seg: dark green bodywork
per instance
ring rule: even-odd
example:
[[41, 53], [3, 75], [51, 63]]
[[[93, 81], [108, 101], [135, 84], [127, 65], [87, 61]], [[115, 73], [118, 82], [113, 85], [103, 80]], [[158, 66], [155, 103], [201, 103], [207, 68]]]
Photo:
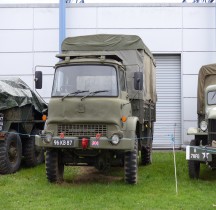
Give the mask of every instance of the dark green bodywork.
[[[57, 96], [53, 94], [48, 106], [48, 117], [45, 128], [41, 136], [36, 136], [36, 145], [46, 148], [48, 152], [47, 165], [47, 174], [49, 181], [53, 180], [51, 165], [52, 154], [57, 152], [63, 165], [78, 165], [84, 163], [95, 166], [101, 165], [105, 166], [116, 165], [122, 165], [124, 162], [124, 155], [129, 152], [146, 147], [150, 153], [152, 146], [154, 122], [156, 121], [156, 100], [157, 102], [156, 87], [155, 64], [154, 59], [150, 51], [138, 36], [130, 35], [105, 35], [93, 35], [81, 37], [74, 37], [66, 38], [62, 44], [62, 53], [56, 56], [61, 59], [55, 66], [56, 72], [59, 68], [86, 65], [110, 66], [115, 69], [117, 77], [117, 95], [109, 96], [73, 94]], [[141, 85], [144, 88], [135, 89], [134, 82], [134, 76], [135, 72], [141, 72], [144, 78]], [[126, 85], [125, 89], [120, 89], [120, 72], [124, 74], [123, 80]], [[116, 145], [112, 141], [112, 137], [116, 135], [121, 139]], [[86, 138], [88, 141], [87, 146], [83, 146]], [[55, 73], [54, 84], [57, 82]], [[54, 181], [58, 180], [55, 176]], [[122, 117], [126, 119], [122, 121]], [[149, 152], [146, 156], [150, 156]], [[60, 173], [56, 170], [56, 174]]]
[[47, 106], [42, 99], [33, 92], [21, 79], [17, 78], [0, 78], [0, 174], [7, 174], [14, 173], [19, 169], [22, 158], [28, 167], [32, 167], [43, 162], [44, 158], [44, 152], [43, 148], [36, 148], [34, 136], [40, 132], [44, 127], [45, 122], [42, 119], [42, 115], [47, 112]]
[[19, 78], [14, 77], [12, 78], [0, 78], [0, 113], [3, 118], [3, 124], [0, 130], [3, 133], [5, 133], [12, 129], [16, 130], [20, 135], [30, 134], [33, 128], [37, 124], [40, 129], [43, 129], [44, 122], [42, 120], [42, 115], [47, 112], [47, 106], [42, 99], [33, 92], [28, 86], [28, 85]]

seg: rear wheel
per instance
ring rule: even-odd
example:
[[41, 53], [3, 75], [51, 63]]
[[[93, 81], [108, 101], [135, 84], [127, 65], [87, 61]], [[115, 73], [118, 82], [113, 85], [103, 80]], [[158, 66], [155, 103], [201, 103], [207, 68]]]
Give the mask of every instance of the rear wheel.
[[148, 129], [147, 136], [147, 142], [148, 142], [146, 146], [142, 145], [144, 146], [141, 146], [141, 165], [147, 165], [152, 163], [152, 145], [153, 137], [151, 129]]
[[147, 165], [152, 163], [152, 148], [149, 146], [143, 146], [141, 149], [141, 164], [143, 165]]
[[17, 135], [15, 130], [10, 130], [6, 137], [4, 141], [0, 141], [0, 173], [3, 174], [9, 174], [14, 173], [19, 169], [21, 161], [22, 153], [22, 145], [21, 140], [18, 134]]
[[[189, 177], [192, 179], [197, 179], [199, 178], [200, 170], [200, 162], [198, 161], [190, 160], [188, 161], [188, 165]], [[192, 140], [190, 144], [190, 146], [196, 146], [196, 141], [194, 140]]]
[[25, 140], [25, 141], [23, 145], [23, 154], [25, 159], [24, 159], [26, 166], [31, 167], [33, 167], [44, 162], [44, 149], [35, 145], [35, 135], [39, 134], [40, 131], [38, 129], [34, 129], [31, 134], [31, 137]]
[[126, 183], [131, 184], [136, 184], [137, 182], [138, 165], [138, 158], [137, 160], [138, 154], [138, 143], [136, 138], [135, 140], [135, 144], [134, 149], [133, 151], [129, 151], [125, 153], [124, 165], [125, 181]]
[[60, 151], [52, 149], [48, 150], [47, 149], [46, 156], [46, 162], [45, 160], [46, 168], [46, 175], [49, 182], [54, 182], [59, 183], [63, 181], [64, 169], [64, 163], [63, 165]]

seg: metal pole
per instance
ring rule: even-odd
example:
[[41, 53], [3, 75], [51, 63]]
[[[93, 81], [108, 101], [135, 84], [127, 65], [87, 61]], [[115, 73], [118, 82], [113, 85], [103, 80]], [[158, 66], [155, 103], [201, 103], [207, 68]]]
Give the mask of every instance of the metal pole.
[[65, 39], [66, 29], [66, 23], [65, 19], [66, 13], [66, 4], [65, 0], [59, 0], [59, 52], [61, 52], [61, 44], [64, 39]]

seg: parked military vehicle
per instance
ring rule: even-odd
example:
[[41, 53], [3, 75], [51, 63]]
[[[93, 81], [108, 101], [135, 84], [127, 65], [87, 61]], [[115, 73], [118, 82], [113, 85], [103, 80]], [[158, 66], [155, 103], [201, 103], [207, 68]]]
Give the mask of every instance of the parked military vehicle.
[[35, 135], [39, 133], [43, 129], [44, 125], [44, 121], [42, 119], [43, 112], [46, 112], [47, 106], [22, 80], [18, 78], [0, 78], [0, 174], [8, 174], [16, 172], [20, 167], [22, 157], [24, 157], [25, 165], [31, 167], [35, 166], [40, 163], [44, 161], [44, 152], [43, 148], [35, 146]]
[[[48, 105], [48, 119], [44, 130], [42, 136], [36, 135], [36, 146], [46, 147], [46, 173], [48, 181], [53, 182], [60, 182], [63, 180], [64, 166], [86, 165], [93, 166], [102, 171], [106, 171], [112, 166], [124, 166], [125, 176], [125, 182], [132, 184], [137, 183], [138, 157], [138, 151], [141, 151], [141, 163], [144, 165], [151, 163], [151, 156], [154, 126], [156, 118], [155, 109], [156, 100], [155, 67], [154, 59], [150, 51], [139, 37], [134, 35], [110, 35], [95, 35], [66, 38], [62, 44], [62, 53], [56, 56], [61, 59], [55, 66], [55, 72], [52, 92], [52, 96]], [[36, 88], [41, 88], [42, 80], [42, 71], [36, 71]]]
[[205, 163], [214, 170], [216, 167], [216, 64], [212, 64], [208, 65], [202, 66], [199, 72], [198, 80], [197, 103], [198, 124], [198, 128], [188, 128], [188, 135], [194, 135], [194, 139], [190, 142], [190, 146], [186, 146], [186, 158], [188, 161], [189, 177], [195, 179], [199, 178], [200, 170], [200, 163]]

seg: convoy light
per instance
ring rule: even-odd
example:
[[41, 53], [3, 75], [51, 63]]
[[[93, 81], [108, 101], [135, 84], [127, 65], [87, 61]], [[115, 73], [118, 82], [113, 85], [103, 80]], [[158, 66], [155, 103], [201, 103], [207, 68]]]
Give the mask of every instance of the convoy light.
[[42, 118], [43, 121], [46, 121], [47, 120], [47, 116], [45, 115], [43, 115]]
[[203, 121], [200, 122], [200, 127], [202, 131], [206, 131], [207, 129], [207, 122], [203, 120]]
[[121, 122], [126, 122], [127, 121], [127, 117], [126, 116], [122, 116], [121, 120], [123, 121]]
[[46, 136], [46, 138], [44, 139], [46, 143], [50, 143], [52, 139], [52, 135], [49, 133], [47, 133]]
[[120, 140], [118, 135], [114, 134], [111, 139], [112, 144], [117, 145], [118, 144]]

